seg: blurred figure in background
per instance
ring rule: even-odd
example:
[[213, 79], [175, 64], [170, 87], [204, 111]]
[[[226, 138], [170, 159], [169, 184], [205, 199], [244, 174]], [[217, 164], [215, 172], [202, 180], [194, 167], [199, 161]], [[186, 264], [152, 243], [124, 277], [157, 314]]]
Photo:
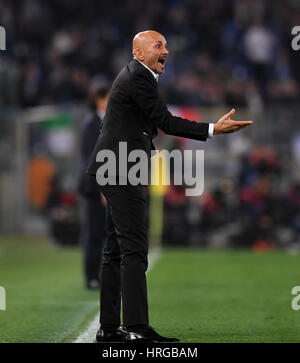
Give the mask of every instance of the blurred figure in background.
[[81, 157], [81, 171], [79, 183], [79, 192], [84, 200], [84, 221], [82, 231], [82, 240], [84, 255], [84, 268], [86, 287], [89, 289], [99, 289], [100, 273], [102, 258], [102, 253], [105, 235], [105, 203], [104, 199], [101, 195], [96, 179], [85, 173], [89, 159], [91, 155], [102, 127], [102, 121], [104, 117], [108, 100], [109, 92], [109, 87], [107, 83], [102, 81], [97, 81], [92, 83], [89, 93], [89, 104], [91, 111], [83, 122], [83, 128], [81, 134], [81, 143], [80, 147]]
[[27, 166], [27, 196], [30, 202], [36, 209], [40, 211], [44, 211], [47, 206], [47, 202], [52, 189], [52, 179], [56, 176], [57, 172], [56, 168], [54, 164], [49, 157], [48, 157], [42, 152], [38, 151], [30, 160]]

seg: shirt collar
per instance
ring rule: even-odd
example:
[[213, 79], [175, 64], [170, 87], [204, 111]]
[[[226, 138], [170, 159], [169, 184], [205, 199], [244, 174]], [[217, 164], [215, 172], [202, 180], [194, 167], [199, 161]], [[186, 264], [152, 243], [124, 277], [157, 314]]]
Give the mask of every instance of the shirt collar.
[[96, 112], [98, 116], [101, 120], [103, 120], [105, 115], [105, 111], [100, 110], [96, 110], [98, 111]]
[[153, 71], [146, 65], [138, 60], [137, 61], [141, 64], [147, 69], [150, 71], [156, 81], [157, 83], [159, 79], [159, 74], [158, 74]]

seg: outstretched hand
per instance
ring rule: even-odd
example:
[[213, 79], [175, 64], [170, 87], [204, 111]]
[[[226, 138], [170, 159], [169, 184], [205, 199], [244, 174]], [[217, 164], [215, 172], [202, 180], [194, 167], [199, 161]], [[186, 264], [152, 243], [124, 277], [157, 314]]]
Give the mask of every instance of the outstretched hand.
[[218, 122], [214, 124], [214, 134], [219, 134], [232, 133], [238, 131], [243, 128], [249, 125], [253, 124], [253, 121], [235, 121], [230, 119], [231, 116], [235, 114], [235, 109], [232, 109], [229, 113], [225, 114]]

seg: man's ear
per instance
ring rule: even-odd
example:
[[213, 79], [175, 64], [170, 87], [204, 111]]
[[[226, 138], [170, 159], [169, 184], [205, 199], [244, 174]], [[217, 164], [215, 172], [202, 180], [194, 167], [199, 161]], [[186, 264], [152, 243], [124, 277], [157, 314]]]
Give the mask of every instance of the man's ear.
[[144, 59], [145, 59], [143, 50], [140, 48], [136, 48], [138, 49], [135, 49], [133, 54], [134, 54], [135, 59], [139, 60], [140, 61], [144, 61]]

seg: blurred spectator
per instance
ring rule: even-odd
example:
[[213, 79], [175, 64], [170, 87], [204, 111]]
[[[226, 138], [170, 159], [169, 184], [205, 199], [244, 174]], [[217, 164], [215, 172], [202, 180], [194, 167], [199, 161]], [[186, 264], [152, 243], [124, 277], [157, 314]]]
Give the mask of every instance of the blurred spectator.
[[163, 243], [166, 245], [179, 246], [188, 245], [189, 240], [189, 236], [188, 211], [188, 200], [185, 195], [185, 190], [182, 186], [178, 186], [172, 185], [168, 189], [165, 195], [164, 204], [164, 212], [163, 235]]
[[59, 176], [55, 175], [52, 180], [50, 193], [47, 201], [46, 212], [50, 229], [50, 236], [53, 242], [54, 243], [63, 246], [73, 246], [77, 245], [79, 241], [80, 231], [79, 213], [78, 209], [77, 194], [73, 191], [66, 191], [61, 185]]
[[252, 72], [254, 76], [254, 78], [258, 80], [260, 84], [262, 94], [265, 94], [265, 88], [269, 80], [271, 67], [274, 61], [275, 57], [275, 37], [272, 33], [264, 24], [257, 20], [246, 32], [244, 38], [245, 49], [245, 53], [246, 57], [250, 63]]
[[286, 202], [285, 206], [286, 208], [286, 212], [284, 221], [286, 222], [286, 226], [291, 227], [292, 231], [292, 241], [291, 239], [292, 244], [297, 246], [298, 250], [300, 247], [300, 183], [295, 183], [288, 188], [286, 195]]
[[28, 198], [31, 204], [39, 210], [43, 211], [47, 206], [48, 199], [51, 192], [52, 186], [52, 181], [56, 174], [56, 169], [53, 163], [49, 158], [44, 155], [40, 154], [33, 157], [29, 162], [27, 168], [27, 190]]
[[249, 187], [243, 187], [240, 191], [240, 218], [242, 219], [243, 227], [243, 233], [239, 236], [240, 240], [240, 244], [250, 245], [256, 242], [256, 240], [274, 240], [274, 229], [275, 223], [274, 216], [276, 205], [276, 199], [272, 190], [272, 183], [266, 178], [262, 177], [257, 180], [253, 186]]
[[91, 85], [89, 93], [89, 104], [91, 111], [84, 120], [81, 135], [81, 171], [79, 183], [79, 192], [84, 200], [84, 222], [82, 226], [82, 240], [84, 256], [84, 265], [85, 281], [87, 289], [98, 289], [100, 285], [100, 271], [102, 263], [102, 251], [104, 246], [105, 232], [105, 208], [97, 182], [95, 178], [85, 173], [92, 153], [96, 144], [101, 128], [107, 105], [109, 94], [109, 87], [107, 83], [96, 80]]

